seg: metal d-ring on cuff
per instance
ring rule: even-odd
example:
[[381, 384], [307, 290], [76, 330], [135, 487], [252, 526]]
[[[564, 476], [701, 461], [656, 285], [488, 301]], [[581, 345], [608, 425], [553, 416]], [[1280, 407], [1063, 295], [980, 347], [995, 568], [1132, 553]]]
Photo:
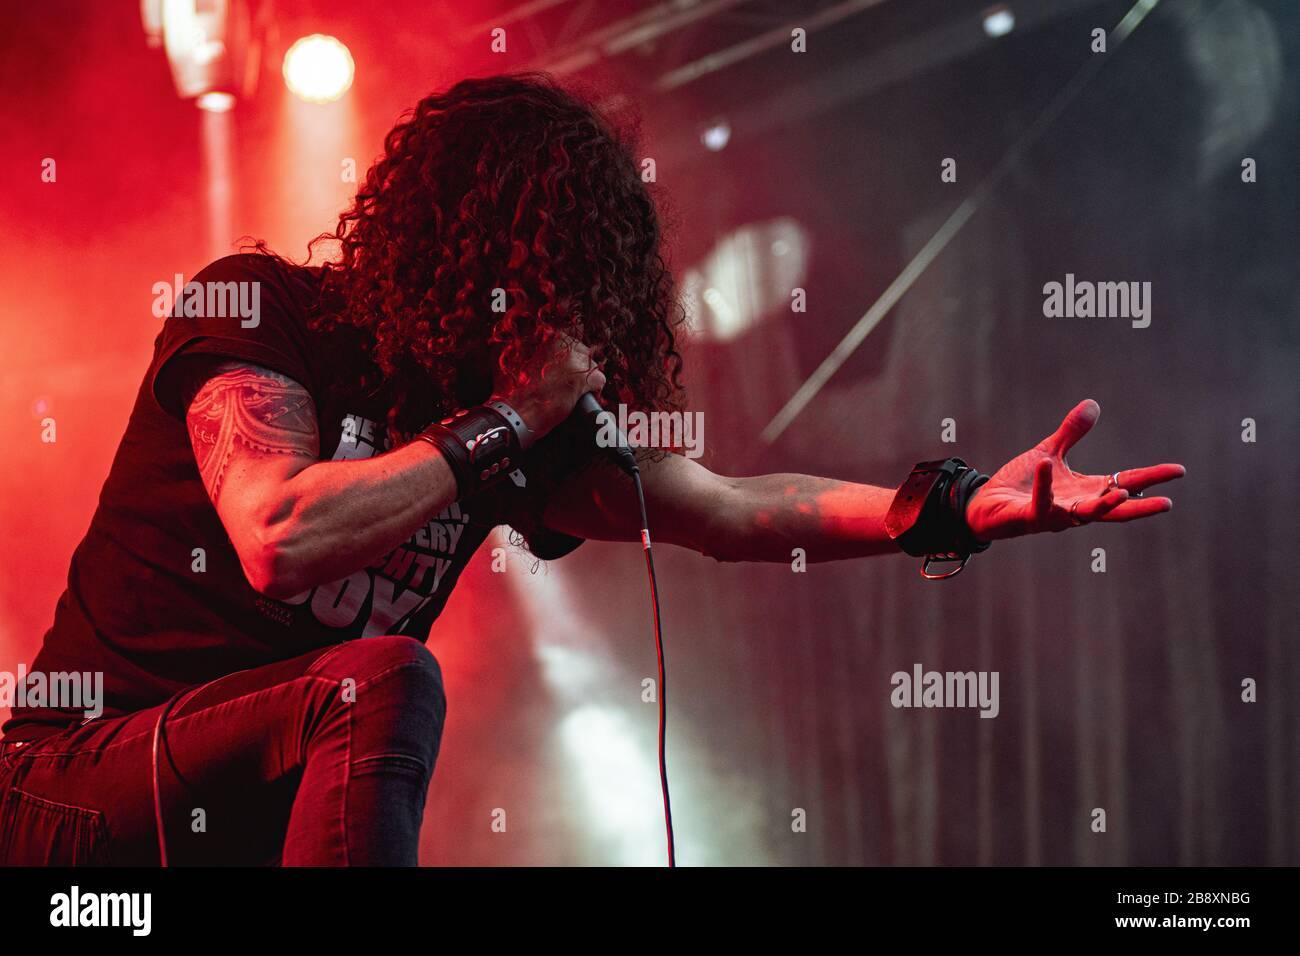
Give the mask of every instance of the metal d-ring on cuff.
[[[924, 559], [920, 574], [927, 580], [943, 580], [960, 572], [971, 554], [986, 551], [990, 544], [976, 539], [965, 519], [966, 506], [978, 490], [990, 479], [958, 458], [917, 463], [897, 492], [885, 517], [885, 531], [904, 552]], [[941, 574], [930, 573], [930, 564], [958, 560], [962, 562], [955, 568]]]
[[[953, 577], [959, 573], [966, 565], [971, 555], [925, 555], [920, 572], [922, 577], [928, 580], [942, 580]], [[952, 570], [939, 574], [930, 573], [928, 569], [932, 563], [949, 562], [957, 559], [960, 563]]]

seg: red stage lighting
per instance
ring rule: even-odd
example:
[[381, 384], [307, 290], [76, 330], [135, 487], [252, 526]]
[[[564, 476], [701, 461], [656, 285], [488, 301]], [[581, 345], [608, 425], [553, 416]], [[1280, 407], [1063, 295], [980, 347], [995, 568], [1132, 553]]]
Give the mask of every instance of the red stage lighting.
[[304, 101], [315, 103], [333, 102], [341, 98], [352, 85], [355, 68], [353, 59], [347, 47], [335, 37], [318, 34], [314, 34], [298, 40], [289, 48], [284, 57], [283, 72], [286, 84], [292, 93]]

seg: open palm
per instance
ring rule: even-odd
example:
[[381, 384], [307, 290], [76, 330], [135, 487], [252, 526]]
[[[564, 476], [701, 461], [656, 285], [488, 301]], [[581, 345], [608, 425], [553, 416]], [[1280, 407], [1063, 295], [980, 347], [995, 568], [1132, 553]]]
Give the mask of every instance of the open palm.
[[1168, 511], [1173, 503], [1168, 497], [1140, 497], [1146, 488], [1184, 476], [1185, 470], [1181, 464], [1163, 464], [1121, 471], [1113, 475], [1086, 475], [1071, 470], [1064, 456], [1097, 422], [1101, 407], [1090, 398], [1080, 403], [1067, 415], [1057, 431], [998, 470], [967, 505], [966, 521], [978, 540], [989, 541], [1045, 531], [1057, 531], [1094, 521], [1128, 521]]

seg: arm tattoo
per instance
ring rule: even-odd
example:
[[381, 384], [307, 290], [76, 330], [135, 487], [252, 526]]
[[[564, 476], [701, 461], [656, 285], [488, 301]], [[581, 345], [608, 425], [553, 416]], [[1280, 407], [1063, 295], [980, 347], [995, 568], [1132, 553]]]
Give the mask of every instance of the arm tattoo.
[[319, 439], [314, 402], [304, 387], [290, 378], [260, 366], [244, 363], [225, 362], [216, 366], [188, 405], [187, 424], [201, 478], [215, 505], [228, 466], [235, 456], [304, 455], [314, 458], [318, 455]]

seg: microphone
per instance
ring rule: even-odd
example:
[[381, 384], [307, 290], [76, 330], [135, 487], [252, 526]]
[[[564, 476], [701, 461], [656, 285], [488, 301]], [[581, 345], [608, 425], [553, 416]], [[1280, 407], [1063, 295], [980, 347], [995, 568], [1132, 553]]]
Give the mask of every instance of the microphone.
[[[613, 414], [602, 407], [592, 392], [582, 394], [575, 407], [574, 413], [589, 419], [596, 430], [607, 427], [616, 437], [615, 444], [607, 446], [597, 445], [615, 465], [631, 477], [639, 474], [639, 470], [634, 454], [627, 445], [627, 439], [618, 428]], [[597, 437], [593, 432], [593, 441]]]

